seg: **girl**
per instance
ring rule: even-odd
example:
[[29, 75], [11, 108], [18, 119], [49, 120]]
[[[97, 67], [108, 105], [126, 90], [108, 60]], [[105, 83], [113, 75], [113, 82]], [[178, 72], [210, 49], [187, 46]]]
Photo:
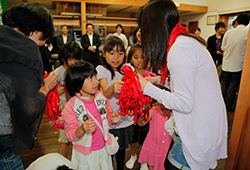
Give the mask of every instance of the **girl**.
[[[144, 77], [157, 77], [157, 75], [145, 69], [144, 58], [141, 44], [139, 43], [134, 45], [133, 45], [130, 50], [128, 56], [127, 61], [131, 63], [132, 66], [134, 66], [136, 72], [140, 74]], [[137, 158], [136, 152], [136, 148], [137, 148], [136, 144], [138, 141], [138, 135], [140, 136], [139, 139], [139, 144], [142, 145], [147, 135], [149, 127], [149, 125], [148, 123], [144, 125], [146, 126], [139, 127], [138, 125], [134, 125], [134, 133], [132, 142], [130, 146], [131, 153], [131, 157], [127, 163], [126, 162], [126, 166], [128, 169], [132, 169], [133, 168]], [[141, 170], [148, 170], [146, 162], [143, 162], [141, 165]]]
[[[102, 56], [100, 59], [100, 64], [103, 64], [97, 67], [98, 77], [100, 84], [101, 89], [103, 93], [110, 101], [112, 109], [116, 112], [120, 112], [120, 107], [116, 104], [118, 100], [119, 93], [124, 82], [120, 80], [123, 76], [120, 72], [120, 69], [124, 63], [125, 55], [124, 57], [125, 51], [124, 45], [121, 39], [115, 36], [110, 36], [112, 37], [107, 38], [104, 45]], [[132, 140], [133, 130], [133, 117], [126, 115], [122, 119], [117, 125], [111, 128], [110, 132], [115, 136], [119, 137], [118, 144], [119, 142], [119, 149], [116, 154], [117, 170], [123, 170], [125, 158], [125, 149], [128, 147]]]
[[[146, 162], [149, 166], [149, 170], [165, 170], [164, 165], [164, 161], [171, 143], [172, 138], [169, 134], [169, 133], [165, 131], [164, 125], [168, 120], [171, 115], [171, 111], [163, 106], [162, 104], [159, 104], [159, 106], [152, 107], [152, 108], [149, 113], [150, 113], [150, 118], [152, 117], [148, 134], [145, 140], [140, 152], [140, 156], [138, 162]], [[143, 119], [139, 118], [138, 123], [139, 126], [143, 126], [147, 123]]]
[[[107, 152], [105, 148], [105, 141], [109, 144], [113, 141], [112, 140], [108, 132], [109, 128], [108, 124], [115, 125], [121, 118], [120, 114], [118, 114], [111, 109], [109, 101], [104, 95], [97, 90], [98, 88], [97, 72], [94, 66], [87, 62], [81, 61], [69, 66], [66, 72], [65, 82], [66, 86], [68, 92], [72, 97], [65, 106], [62, 112], [65, 120], [65, 129], [67, 138], [71, 141], [73, 141], [72, 162], [74, 169], [85, 170], [113, 170], [111, 156]], [[102, 127], [104, 132], [104, 136], [101, 129], [96, 125], [95, 121], [98, 121]]]
[[[141, 42], [141, 29], [137, 26], [134, 31], [133, 36], [133, 40], [134, 44], [142, 43]], [[126, 51], [126, 56], [128, 56], [130, 49], [132, 45], [128, 47]], [[125, 61], [128, 62], [130, 61]]]
[[[65, 72], [70, 65], [73, 64], [81, 59], [81, 49], [77, 43], [73, 41], [70, 41], [64, 45], [59, 53], [59, 58], [60, 62], [62, 65], [56, 69], [55, 70], [54, 72], [59, 74], [59, 76], [58, 83], [63, 84], [65, 84], [64, 80], [65, 76]], [[69, 146], [70, 142], [67, 138], [65, 134], [65, 130], [63, 129], [59, 129], [59, 138], [58, 140], [61, 144], [61, 152], [64, 157], [68, 158], [69, 154]], [[68, 99], [68, 95], [65, 91], [64, 87], [61, 87], [57, 89], [61, 100], [59, 108], [60, 112], [62, 110], [64, 105], [67, 103]], [[62, 117], [59, 119], [63, 119]]]

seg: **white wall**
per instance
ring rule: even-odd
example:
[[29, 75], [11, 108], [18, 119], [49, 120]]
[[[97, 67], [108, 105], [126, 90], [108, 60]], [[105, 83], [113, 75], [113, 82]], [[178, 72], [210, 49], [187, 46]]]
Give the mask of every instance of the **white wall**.
[[250, 9], [250, 0], [209, 0], [208, 3], [208, 11], [213, 11], [217, 10], [219, 14], [225, 14], [238, 12], [249, 11]]
[[208, 1], [210, 0], [174, 0], [174, 1], [179, 3], [193, 5], [204, 6], [208, 6]]
[[201, 29], [201, 37], [202, 37], [206, 40], [207, 40], [209, 36], [213, 35], [216, 31], [214, 29], [215, 25], [207, 25], [207, 16], [213, 15], [217, 15], [217, 20], [218, 22], [218, 15], [225, 14], [227, 14], [239, 12], [250, 11], [250, 0], [174, 0], [177, 2], [185, 4], [199, 5], [204, 6], [208, 6], [208, 12], [205, 14], [201, 14], [185, 16], [181, 16], [180, 18], [180, 22], [187, 25], [188, 27], [189, 22], [197, 21], [199, 22], [199, 26]]
[[218, 12], [216, 11], [212, 12], [209, 12], [205, 14], [192, 15], [188, 16], [180, 17], [180, 22], [187, 25], [188, 27], [189, 22], [199, 21], [197, 22], [199, 22], [199, 26], [201, 29], [201, 35], [199, 35], [207, 41], [208, 37], [214, 34], [215, 34], [215, 30], [214, 29], [215, 25], [207, 25], [207, 16], [214, 15], [216, 15], [217, 16], [217, 20], [218, 22]]

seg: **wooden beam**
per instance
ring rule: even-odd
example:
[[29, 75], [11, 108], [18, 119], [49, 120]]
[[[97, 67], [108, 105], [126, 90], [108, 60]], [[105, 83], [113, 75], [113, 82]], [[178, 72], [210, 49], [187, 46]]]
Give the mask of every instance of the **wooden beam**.
[[123, 1], [119, 0], [50, 0], [52, 1], [69, 2], [79, 2], [79, 3], [83, 2], [93, 4], [106, 4], [113, 5], [130, 6], [139, 6], [139, 7], [144, 5], [149, 1], [147, 0], [127, 0]]
[[132, 6], [128, 6], [128, 7], [121, 9], [115, 12], [117, 12], [118, 13], [126, 10], [132, 8]]
[[242, 74], [239, 92], [238, 95], [237, 103], [236, 108], [233, 125], [231, 135], [228, 153], [228, 157], [226, 163], [225, 170], [230, 170], [249, 169], [250, 150], [249, 146], [250, 136], [249, 137], [250, 131], [250, 110], [249, 112], [250, 104], [250, 69], [249, 65], [250, 61], [250, 30], [249, 30], [247, 43], [244, 61]]
[[[92, 23], [93, 25], [106, 26], [111, 26], [115, 27], [117, 25], [117, 21], [115, 20], [88, 20], [88, 23]], [[119, 24], [120, 24], [124, 27], [136, 27], [138, 25], [136, 21], [125, 21], [121, 20], [120, 22], [119, 20]]]
[[179, 5], [178, 10], [182, 11], [197, 12], [203, 13], [207, 13], [208, 9], [208, 7], [206, 6], [202, 6], [192, 5], [184, 4], [180, 4], [180, 7]]
[[60, 25], [61, 27], [61, 25], [76, 26], [80, 26], [79, 20], [75, 20], [63, 19], [58, 19], [54, 18], [53, 21], [53, 25]]
[[136, 21], [136, 18], [131, 18], [117, 17], [109, 17], [95, 16], [87, 16], [87, 19], [98, 20], [125, 20], [129, 21], [127, 20], [132, 21]]
[[86, 33], [86, 3], [85, 2], [81, 2], [81, 21], [82, 35]]

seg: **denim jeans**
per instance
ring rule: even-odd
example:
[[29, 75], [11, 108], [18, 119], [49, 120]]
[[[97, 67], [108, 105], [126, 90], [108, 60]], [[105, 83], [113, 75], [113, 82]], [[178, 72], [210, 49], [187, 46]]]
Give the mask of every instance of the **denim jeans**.
[[168, 157], [169, 162], [177, 168], [183, 170], [191, 170], [191, 169], [186, 160], [184, 156], [184, 154], [182, 148], [182, 143], [179, 136], [177, 135], [176, 134], [176, 138], [174, 142], [173, 146], [169, 152]]
[[1, 151], [0, 154], [0, 169], [3, 170], [24, 170], [24, 168], [21, 160], [19, 156], [16, 152], [16, 150], [11, 141], [11, 139], [10, 135], [5, 135], [7, 136], [0, 136]]

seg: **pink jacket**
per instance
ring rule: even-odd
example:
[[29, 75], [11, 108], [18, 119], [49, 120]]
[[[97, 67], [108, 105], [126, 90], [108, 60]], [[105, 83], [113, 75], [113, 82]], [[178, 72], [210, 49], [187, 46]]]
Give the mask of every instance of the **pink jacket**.
[[[92, 142], [92, 133], [85, 133], [82, 138], [77, 138], [75, 134], [76, 129], [80, 126], [81, 126], [84, 121], [84, 117], [89, 117], [89, 116], [86, 111], [86, 109], [83, 103], [80, 98], [80, 94], [78, 93], [69, 100], [62, 112], [63, 117], [64, 115], [65, 123], [65, 129], [67, 138], [71, 141], [73, 141], [73, 147], [75, 150], [84, 154], [89, 154], [92, 150], [91, 146]], [[95, 95], [95, 102], [98, 109], [99, 111], [100, 107], [104, 112], [100, 115], [103, 121], [102, 123], [104, 130], [105, 135], [104, 140], [109, 144], [113, 141], [109, 135], [110, 116], [110, 115], [114, 113], [114, 112], [110, 106], [109, 100], [101, 93], [98, 91]]]
[[165, 170], [164, 165], [164, 163], [172, 138], [169, 134], [169, 133], [165, 131], [164, 123], [169, 119], [166, 116], [162, 111], [159, 106], [157, 107], [153, 107], [152, 110], [152, 117], [149, 128], [149, 131], [141, 149], [140, 156], [138, 162], [142, 163], [143, 162], [147, 162], [149, 165], [154, 166], [154, 170]]

